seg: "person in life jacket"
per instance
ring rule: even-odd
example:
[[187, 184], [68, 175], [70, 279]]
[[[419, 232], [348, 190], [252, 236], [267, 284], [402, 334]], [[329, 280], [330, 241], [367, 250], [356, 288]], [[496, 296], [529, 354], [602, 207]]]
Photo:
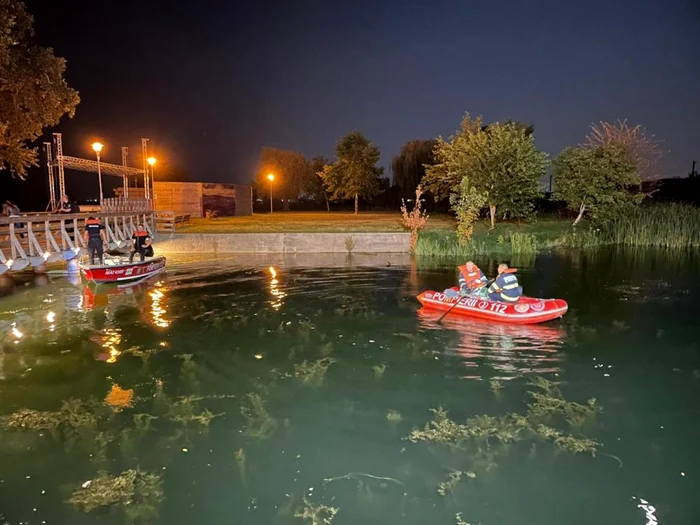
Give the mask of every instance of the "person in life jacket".
[[90, 265], [94, 265], [96, 256], [99, 260], [99, 264], [103, 264], [104, 247], [107, 243], [104, 228], [99, 218], [89, 217], [85, 222], [84, 232], [83, 236], [84, 240], [87, 244], [90, 258]]
[[152, 240], [149, 234], [145, 229], [143, 224], [139, 224], [131, 239], [132, 245], [129, 262], [133, 262], [134, 254], [139, 253], [141, 261], [145, 261], [145, 257], [152, 257], [154, 253], [153, 248], [151, 244]]
[[461, 295], [466, 295], [484, 286], [486, 282], [486, 278], [483, 272], [472, 261], [468, 261], [465, 265], [458, 267], [460, 273], [459, 276], [459, 286]]
[[522, 289], [515, 274], [517, 270], [509, 268], [507, 264], [500, 264], [498, 268], [498, 275], [495, 280], [488, 289], [488, 298], [493, 301], [512, 303], [517, 302], [522, 294]]

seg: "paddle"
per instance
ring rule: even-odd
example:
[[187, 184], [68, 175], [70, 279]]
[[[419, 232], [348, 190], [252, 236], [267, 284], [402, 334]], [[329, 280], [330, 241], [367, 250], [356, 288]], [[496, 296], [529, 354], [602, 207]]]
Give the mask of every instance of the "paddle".
[[[460, 296], [454, 304], [438, 319], [437, 323], [439, 324], [445, 316], [447, 316], [455, 306], [459, 303], [461, 296]], [[484, 286], [487, 287], [495, 281], [495, 278], [488, 281], [487, 282]]]

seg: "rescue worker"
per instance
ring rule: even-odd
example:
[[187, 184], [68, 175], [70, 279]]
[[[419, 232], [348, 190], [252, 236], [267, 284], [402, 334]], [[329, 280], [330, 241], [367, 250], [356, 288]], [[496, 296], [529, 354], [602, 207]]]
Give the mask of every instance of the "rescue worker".
[[458, 267], [460, 273], [459, 278], [460, 295], [468, 295], [473, 291], [482, 287], [486, 284], [486, 278], [483, 272], [471, 261], [469, 261], [463, 266]]
[[495, 280], [488, 289], [488, 300], [509, 303], [517, 302], [522, 294], [522, 288], [519, 284], [516, 276], [514, 275], [517, 270], [509, 268], [507, 264], [500, 264], [498, 267], [498, 275]]
[[94, 265], [95, 257], [99, 258], [100, 265], [103, 265], [103, 260], [104, 248], [107, 243], [104, 227], [99, 218], [92, 217], [88, 217], [85, 223], [85, 228], [83, 236], [84, 240], [87, 244], [90, 258], [90, 265]]
[[132, 244], [129, 262], [133, 262], [134, 255], [139, 252], [141, 261], [145, 261], [145, 257], [152, 257], [154, 252], [151, 244], [152, 240], [145, 228], [143, 224], [139, 224], [131, 239]]

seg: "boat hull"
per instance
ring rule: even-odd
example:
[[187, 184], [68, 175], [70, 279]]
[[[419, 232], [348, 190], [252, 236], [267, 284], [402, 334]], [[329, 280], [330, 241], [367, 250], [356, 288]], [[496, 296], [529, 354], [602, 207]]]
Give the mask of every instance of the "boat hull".
[[158, 256], [148, 260], [122, 264], [93, 266], [85, 265], [80, 266], [81, 275], [87, 280], [98, 284], [113, 283], [120, 283], [144, 279], [161, 272], [165, 270], [166, 258], [162, 256]]
[[429, 290], [420, 294], [417, 298], [424, 308], [429, 309], [445, 311], [453, 307], [450, 314], [468, 316], [480, 319], [518, 324], [536, 324], [556, 319], [562, 317], [568, 309], [568, 304], [563, 299], [546, 299], [532, 298], [523, 296], [514, 304], [492, 301], [482, 298], [467, 296], [451, 297], [442, 292]]

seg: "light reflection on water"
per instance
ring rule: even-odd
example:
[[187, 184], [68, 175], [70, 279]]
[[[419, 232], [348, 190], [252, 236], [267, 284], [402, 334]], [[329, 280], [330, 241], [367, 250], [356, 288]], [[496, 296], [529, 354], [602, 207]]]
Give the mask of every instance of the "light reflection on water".
[[[444, 312], [420, 308], [417, 313], [421, 328], [425, 330], [450, 330], [458, 335], [458, 341], [453, 350], [460, 358], [468, 371], [465, 379], [482, 379], [486, 378], [505, 379], [511, 378], [524, 374], [544, 374], [560, 372], [562, 358], [559, 353], [566, 339], [566, 330], [557, 321], [543, 325], [520, 325], [490, 322], [458, 315], [446, 316], [439, 325], [437, 322]], [[495, 377], [492, 371], [483, 370], [486, 366], [497, 371]]]

